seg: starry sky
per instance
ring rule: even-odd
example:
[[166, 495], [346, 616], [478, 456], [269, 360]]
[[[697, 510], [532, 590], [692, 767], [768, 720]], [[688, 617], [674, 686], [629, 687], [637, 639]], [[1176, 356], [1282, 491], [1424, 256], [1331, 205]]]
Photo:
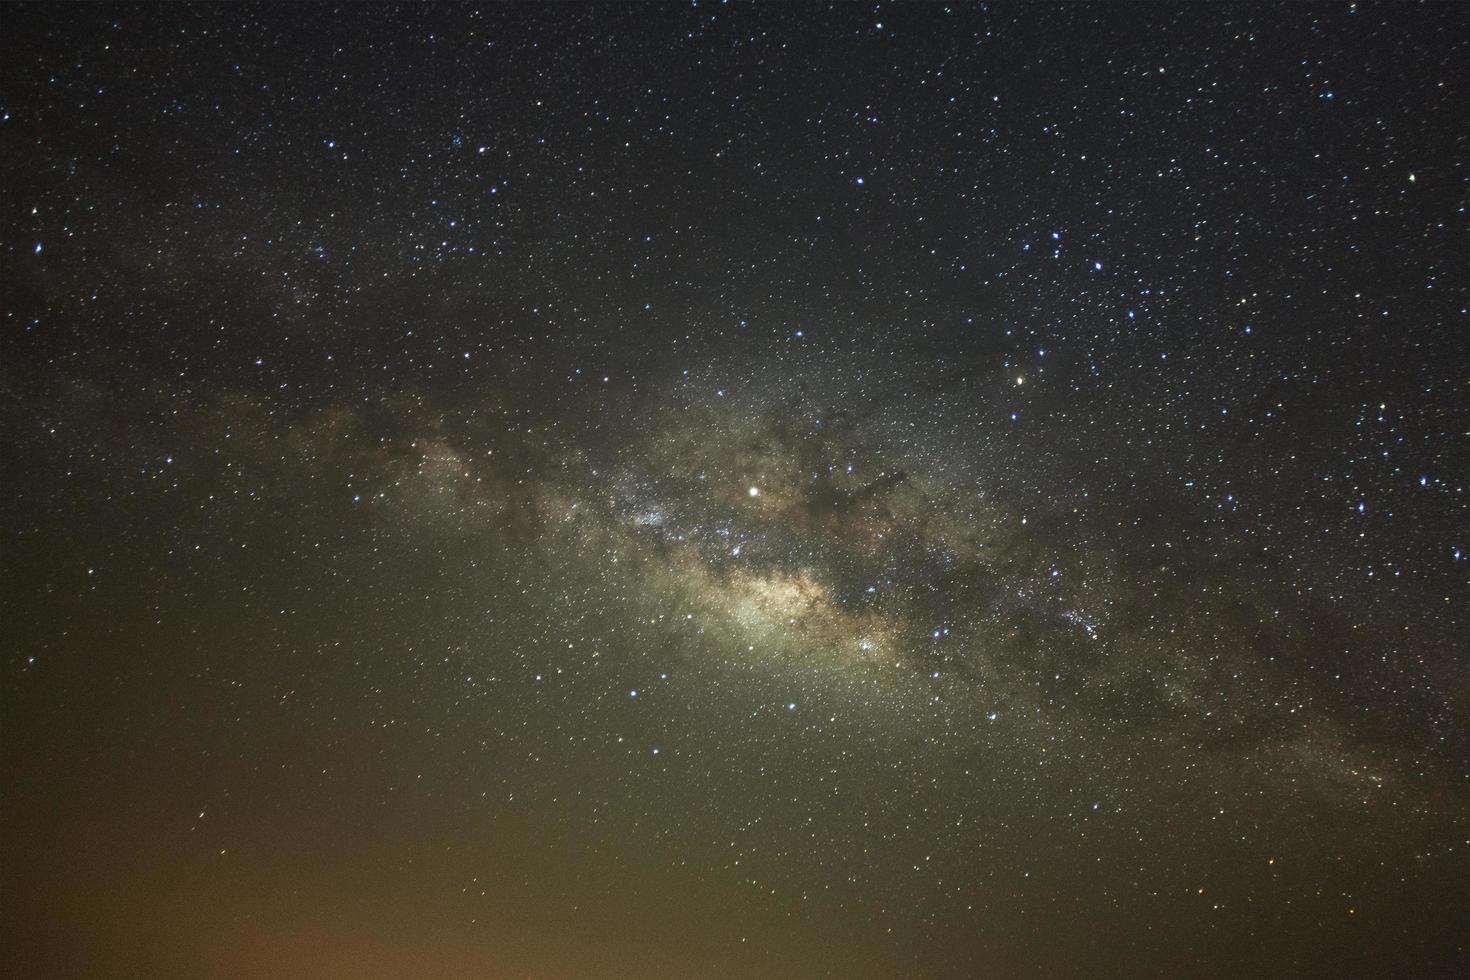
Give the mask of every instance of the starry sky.
[[0, 936], [11, 962], [30, 977], [659, 978], [1446, 977], [1470, 967], [1470, 135], [1470, 16], [1456, 4], [697, 4], [602, 6], [6, 5], [0, 37], [0, 460]]

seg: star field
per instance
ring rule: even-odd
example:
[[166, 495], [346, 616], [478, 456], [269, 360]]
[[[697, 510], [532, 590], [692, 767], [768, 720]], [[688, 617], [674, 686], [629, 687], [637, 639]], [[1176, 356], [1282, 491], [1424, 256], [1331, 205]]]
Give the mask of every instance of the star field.
[[1470, 614], [1470, 304], [1465, 107], [1470, 24], [1456, 5], [751, 5], [704, 3], [619, 6], [8, 6], [0, 60], [0, 435], [6, 491], [0, 510], [0, 743], [3, 943], [23, 975], [43, 977], [1453, 977], [1470, 965]]

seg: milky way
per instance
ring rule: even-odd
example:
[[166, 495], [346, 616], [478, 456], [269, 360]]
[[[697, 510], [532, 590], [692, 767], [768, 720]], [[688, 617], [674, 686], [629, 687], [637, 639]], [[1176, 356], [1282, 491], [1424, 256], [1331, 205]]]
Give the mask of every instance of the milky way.
[[511, 977], [1444, 976], [1464, 968], [1470, 819], [1467, 773], [1466, 239], [1463, 107], [1466, 19], [1454, 7], [764, 8], [691, 6], [472, 9], [12, 8], [0, 100], [4, 123], [3, 592], [4, 938], [30, 976]]

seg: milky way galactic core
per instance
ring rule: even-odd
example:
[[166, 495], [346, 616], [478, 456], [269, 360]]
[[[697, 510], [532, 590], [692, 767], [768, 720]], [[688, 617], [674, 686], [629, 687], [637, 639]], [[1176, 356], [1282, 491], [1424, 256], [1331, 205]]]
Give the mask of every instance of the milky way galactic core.
[[1, 354], [0, 923], [8, 958], [26, 977], [537, 977], [541, 978], [1452, 977], [1470, 968], [1469, 562], [1470, 258], [1465, 113], [1470, 24], [1458, 5], [754, 5], [705, 3], [620, 6], [7, 6], [0, 61]]

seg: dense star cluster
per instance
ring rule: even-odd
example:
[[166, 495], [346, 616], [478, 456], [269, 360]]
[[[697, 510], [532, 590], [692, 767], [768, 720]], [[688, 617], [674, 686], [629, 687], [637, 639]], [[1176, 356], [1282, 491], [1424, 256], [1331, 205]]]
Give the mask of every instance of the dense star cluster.
[[1447, 977], [1470, 970], [1470, 136], [1470, 19], [1458, 5], [752, 5], [699, 2], [621, 6], [7, 6], [0, 35], [0, 441], [6, 481], [0, 512], [0, 936], [18, 976], [532, 978]]

